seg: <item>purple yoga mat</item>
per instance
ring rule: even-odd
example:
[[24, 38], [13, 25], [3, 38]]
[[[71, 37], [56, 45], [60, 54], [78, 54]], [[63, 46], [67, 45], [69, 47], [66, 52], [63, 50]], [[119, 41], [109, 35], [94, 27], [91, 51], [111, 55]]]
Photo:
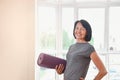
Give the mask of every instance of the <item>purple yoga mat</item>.
[[[55, 69], [55, 66], [61, 64], [65, 65], [63, 66], [66, 67], [66, 60], [60, 58], [50, 55], [49, 55], [45, 53], [40, 53], [39, 58], [38, 56], [37, 64], [41, 67], [50, 68], [51, 69]], [[64, 70], [63, 69], [63, 71], [64, 71]]]

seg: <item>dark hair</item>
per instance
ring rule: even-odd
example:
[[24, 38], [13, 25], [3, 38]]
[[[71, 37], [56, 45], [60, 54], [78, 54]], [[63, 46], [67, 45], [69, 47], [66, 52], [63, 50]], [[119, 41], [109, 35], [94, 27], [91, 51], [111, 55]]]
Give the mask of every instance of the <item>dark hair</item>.
[[92, 36], [92, 31], [91, 26], [87, 21], [82, 19], [83, 20], [77, 20], [74, 24], [73, 35], [76, 40], [75, 34], [74, 34], [77, 23], [81, 23], [82, 25], [86, 30], [86, 34], [85, 39], [86, 41], [90, 41]]

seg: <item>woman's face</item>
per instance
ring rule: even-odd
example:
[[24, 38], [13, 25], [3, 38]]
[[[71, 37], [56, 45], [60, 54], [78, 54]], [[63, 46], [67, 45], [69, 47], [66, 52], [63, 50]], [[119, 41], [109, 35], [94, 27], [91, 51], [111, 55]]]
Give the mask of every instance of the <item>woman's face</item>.
[[86, 33], [86, 29], [84, 28], [80, 22], [78, 22], [75, 29], [74, 33], [77, 40], [85, 40]]

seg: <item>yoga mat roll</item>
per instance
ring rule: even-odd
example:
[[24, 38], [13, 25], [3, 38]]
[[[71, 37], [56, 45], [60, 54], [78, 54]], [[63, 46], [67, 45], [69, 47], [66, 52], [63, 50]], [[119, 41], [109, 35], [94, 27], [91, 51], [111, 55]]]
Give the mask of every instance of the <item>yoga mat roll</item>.
[[[40, 53], [39, 58], [38, 56], [37, 64], [41, 67], [50, 68], [51, 69], [55, 69], [56, 65], [63, 64], [65, 68], [66, 66], [66, 60], [56, 57], [55, 56], [49, 55], [45, 53]], [[65, 69], [64, 67], [64, 69], [63, 72]]]

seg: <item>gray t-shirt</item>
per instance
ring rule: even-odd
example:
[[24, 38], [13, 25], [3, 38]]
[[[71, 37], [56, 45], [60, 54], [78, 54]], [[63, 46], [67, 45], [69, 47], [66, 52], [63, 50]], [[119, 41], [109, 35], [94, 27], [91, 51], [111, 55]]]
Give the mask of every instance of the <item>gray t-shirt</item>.
[[94, 48], [91, 44], [87, 43], [74, 43], [76, 44], [71, 45], [69, 49], [66, 57], [67, 59], [67, 63], [66, 68], [64, 74], [64, 80], [80, 80], [80, 76], [81, 77], [85, 78], [89, 67], [89, 64], [91, 59], [90, 58], [90, 54], [94, 51], [96, 50]]

